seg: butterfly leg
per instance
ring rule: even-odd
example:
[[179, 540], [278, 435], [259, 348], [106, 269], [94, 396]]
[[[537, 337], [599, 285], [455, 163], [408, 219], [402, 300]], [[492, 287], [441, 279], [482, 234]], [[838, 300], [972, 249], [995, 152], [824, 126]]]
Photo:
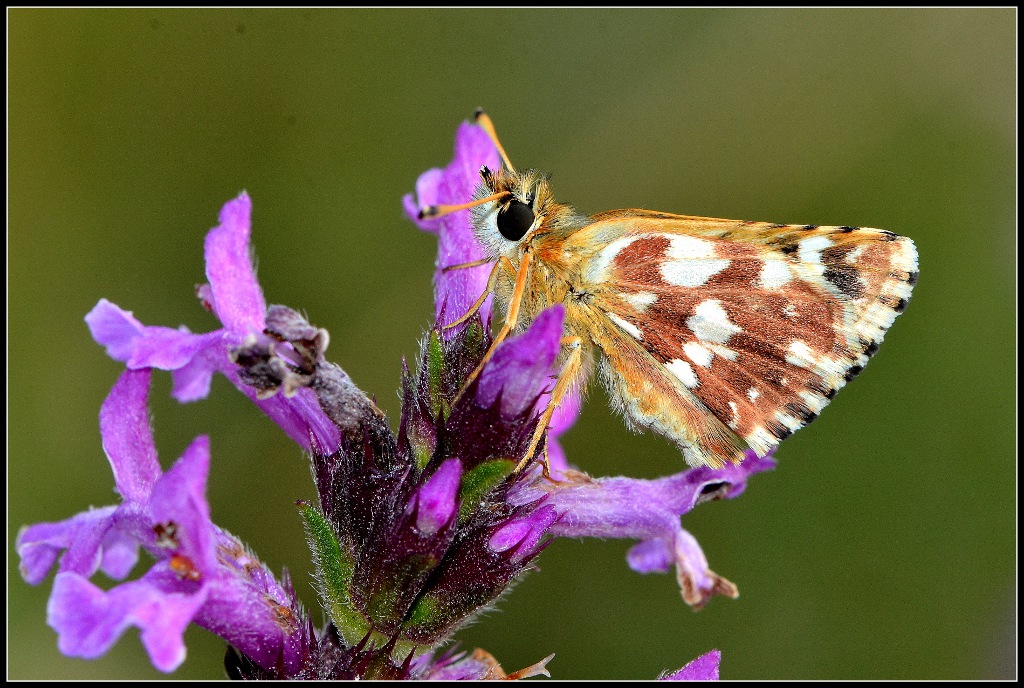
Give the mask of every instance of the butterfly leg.
[[[511, 297], [503, 326], [494, 339], [479, 364], [467, 378], [455, 399], [455, 403], [459, 400], [471, 384], [478, 376], [483, 368], [493, 355], [496, 349], [516, 325], [528, 275], [532, 256], [528, 250], [523, 255], [517, 271], [508, 258], [502, 257], [495, 266], [488, 284], [488, 292], [493, 284], [492, 279], [496, 279], [498, 265], [502, 266], [511, 271], [515, 271], [516, 279], [514, 291]], [[481, 304], [483, 300], [478, 300]]]
[[[550, 397], [548, 404], [540, 418], [536, 429], [524, 457], [516, 467], [515, 472], [519, 472], [530, 461], [542, 437], [546, 436], [554, 412], [565, 396], [572, 384], [577, 379], [582, 363], [582, 338], [574, 336], [564, 338], [561, 345], [571, 348], [570, 354], [558, 376], [557, 381]], [[550, 468], [547, 455], [547, 445], [546, 442], [542, 460], [544, 477], [550, 478]]]
[[446, 272], [463, 269], [481, 266], [492, 262], [492, 258], [483, 258], [476, 260], [447, 266], [442, 268], [442, 272]]
[[[488, 295], [492, 293], [499, 272], [499, 268], [502, 267], [514, 273], [514, 268], [508, 258], [502, 256], [495, 264], [490, 273], [484, 290], [480, 296], [468, 310], [466, 313], [450, 324], [442, 326], [442, 329], [451, 329], [463, 323], [479, 311]], [[472, 267], [478, 264], [485, 264], [474, 261], [473, 263], [469, 263], [452, 266], [444, 270], [457, 269], [463, 267]], [[503, 265], [502, 261], [508, 264]]]

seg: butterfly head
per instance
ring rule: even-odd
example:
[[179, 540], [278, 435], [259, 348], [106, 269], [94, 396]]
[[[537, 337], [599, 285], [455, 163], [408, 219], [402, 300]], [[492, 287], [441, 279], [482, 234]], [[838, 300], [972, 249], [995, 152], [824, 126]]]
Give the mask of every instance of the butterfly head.
[[517, 171], [504, 165], [499, 171], [493, 171], [485, 167], [481, 169], [481, 183], [476, 189], [475, 200], [500, 195], [497, 199], [476, 206], [472, 209], [473, 225], [477, 238], [494, 258], [504, 255], [514, 259], [537, 238], [551, 233], [564, 224], [567, 219], [575, 214], [571, 207], [554, 201], [547, 174], [536, 170]]

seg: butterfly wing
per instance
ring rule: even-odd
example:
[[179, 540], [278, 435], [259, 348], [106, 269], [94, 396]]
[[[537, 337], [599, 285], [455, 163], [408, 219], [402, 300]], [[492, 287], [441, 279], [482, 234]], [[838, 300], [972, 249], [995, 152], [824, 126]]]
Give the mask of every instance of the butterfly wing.
[[603, 352], [602, 377], [616, 405], [632, 424], [661, 433], [678, 445], [691, 465], [721, 466], [724, 460], [738, 461], [747, 446], [762, 456], [795, 430], [809, 423], [846, 383], [862, 370], [896, 317], [905, 308], [918, 274], [916, 250], [911, 240], [886, 231], [866, 228], [783, 225], [675, 215], [639, 210], [605, 212], [569, 237], [562, 248], [578, 257], [582, 267], [576, 279], [591, 296], [592, 317], [602, 320], [593, 337]]

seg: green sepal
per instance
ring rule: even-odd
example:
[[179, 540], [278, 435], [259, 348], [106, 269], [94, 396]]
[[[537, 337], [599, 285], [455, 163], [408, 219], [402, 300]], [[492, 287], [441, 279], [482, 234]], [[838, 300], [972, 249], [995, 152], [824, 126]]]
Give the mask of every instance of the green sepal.
[[481, 358], [485, 352], [484, 331], [483, 324], [479, 316], [468, 320], [465, 326], [464, 341], [464, 345], [467, 351], [472, 352], [473, 357]]
[[425, 436], [421, 433], [415, 433], [416, 428], [414, 426], [410, 435], [410, 444], [413, 450], [418, 470], [422, 472], [432, 457], [435, 449], [435, 442], [432, 437]]
[[315, 579], [318, 591], [332, 621], [347, 643], [354, 644], [364, 637], [370, 628], [363, 616], [353, 607], [349, 592], [355, 565], [354, 558], [341, 546], [333, 528], [320, 509], [305, 501], [297, 503], [304, 522], [308, 543], [312, 552], [316, 571]]
[[430, 625], [430, 622], [436, 618], [441, 607], [441, 602], [431, 594], [421, 596], [410, 612], [406, 622], [402, 625], [406, 628], [416, 628]]
[[514, 461], [507, 459], [498, 459], [483, 463], [463, 474], [460, 490], [461, 505], [459, 515], [460, 520], [464, 519], [472, 513], [486, 494], [511, 474], [515, 466]]
[[377, 626], [386, 628], [392, 623], [397, 623], [408, 607], [396, 608], [401, 598], [399, 594], [401, 590], [416, 586], [422, 585], [422, 578], [439, 563], [438, 558], [423, 554], [414, 554], [406, 559], [394, 570], [389, 572], [387, 582], [382, 586], [381, 590], [370, 599], [367, 604], [367, 614], [377, 622]]

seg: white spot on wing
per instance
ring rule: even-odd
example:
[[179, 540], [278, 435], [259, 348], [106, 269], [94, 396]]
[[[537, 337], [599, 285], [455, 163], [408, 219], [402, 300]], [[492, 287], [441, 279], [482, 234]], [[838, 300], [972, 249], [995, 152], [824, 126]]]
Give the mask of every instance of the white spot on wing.
[[747, 395], [751, 402], [754, 402], [760, 395], [759, 391], [756, 388], [752, 387], [747, 390]]
[[607, 313], [608, 317], [623, 330], [629, 334], [634, 338], [638, 340], [642, 340], [642, 333], [640, 329], [631, 323], [613, 313]]
[[683, 348], [685, 353], [693, 362], [706, 368], [710, 366], [714, 354], [707, 348], [696, 342], [691, 341], [684, 344]]
[[621, 294], [622, 298], [634, 308], [640, 314], [644, 313], [650, 305], [654, 303], [657, 299], [657, 295], [651, 292], [641, 291], [643, 292], [625, 293]]
[[668, 363], [666, 368], [688, 388], [692, 389], [698, 386], [699, 382], [697, 377], [691, 366], [687, 362], [680, 359], [675, 359]]
[[809, 370], [815, 367], [817, 357], [811, 349], [803, 342], [798, 340], [793, 340], [787, 350], [786, 361], [791, 364]]
[[694, 315], [686, 320], [687, 327], [702, 341], [719, 344], [726, 344], [733, 335], [743, 330], [730, 321], [727, 313], [719, 300], [711, 299], [700, 302], [694, 309]]
[[706, 346], [711, 352], [719, 356], [727, 359], [731, 361], [736, 361], [738, 356], [737, 352], [723, 345], [709, 343]]
[[606, 282], [609, 276], [608, 271], [611, 264], [618, 254], [641, 236], [635, 235], [621, 237], [613, 241], [599, 251], [597, 255], [588, 263], [585, 273], [585, 279], [590, 282]]
[[729, 266], [730, 260], [715, 257], [714, 245], [710, 242], [692, 236], [672, 236], [670, 245], [666, 253], [666, 259], [660, 266], [661, 275], [666, 282], [675, 286], [694, 287], [704, 285], [711, 277]]
[[728, 424], [730, 428], [735, 429], [737, 426], [740, 419], [740, 413], [737, 405], [734, 401], [729, 401], [728, 404], [732, 412], [732, 418]]
[[792, 278], [792, 272], [784, 260], [765, 260], [759, 276], [759, 280], [762, 287], [768, 289], [776, 289], [788, 283]]
[[798, 242], [799, 252], [799, 257], [802, 262], [821, 264], [821, 257], [820, 252], [824, 249], [832, 246], [832, 242], [827, 236], [815, 236]]

